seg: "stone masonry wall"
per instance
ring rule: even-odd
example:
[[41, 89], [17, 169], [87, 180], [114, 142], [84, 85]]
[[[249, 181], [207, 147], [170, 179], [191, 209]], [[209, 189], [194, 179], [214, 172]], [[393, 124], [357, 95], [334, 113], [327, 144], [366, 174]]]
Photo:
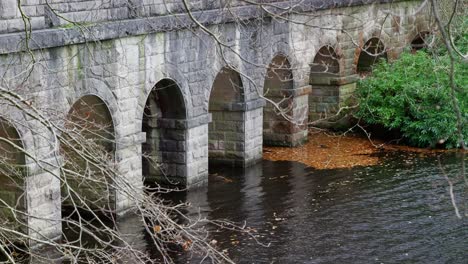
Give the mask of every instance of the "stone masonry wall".
[[[142, 185], [142, 145], [146, 137], [142, 132], [142, 120], [144, 108], [150, 92], [157, 82], [165, 78], [173, 80], [178, 84], [187, 112], [186, 124], [179, 128], [185, 136], [183, 147], [185, 151], [176, 168], [176, 175], [184, 177], [187, 184], [196, 184], [207, 180], [208, 170], [208, 124], [210, 120], [208, 105], [214, 79], [223, 67], [230, 64], [243, 73], [242, 80], [244, 87], [243, 101], [236, 106], [240, 114], [235, 133], [242, 135], [243, 139], [238, 144], [243, 165], [252, 164], [261, 160], [262, 146], [263, 100], [258, 97], [263, 90], [266, 67], [277, 53], [283, 53], [289, 58], [294, 78], [294, 88], [310, 87], [309, 66], [318, 50], [325, 45], [332, 45], [340, 56], [340, 77], [354, 76], [356, 59], [361, 49], [355, 44], [361, 44], [379, 32], [379, 23], [383, 23], [383, 40], [393, 59], [409, 42], [411, 37], [428, 24], [425, 14], [412, 15], [421, 1], [406, 1], [397, 3], [347, 7], [315, 11], [313, 19], [309, 16], [291, 15], [292, 20], [308, 22], [311, 26], [263, 17], [258, 19], [257, 14], [248, 10], [242, 15], [256, 14], [253, 18], [245, 21], [242, 27], [217, 13], [203, 22], [227, 46], [221, 47], [208, 35], [198, 28], [187, 29], [175, 28], [179, 22], [170, 18], [154, 18], [119, 21], [93, 25], [89, 29], [89, 34], [86, 39], [74, 28], [39, 30], [33, 32], [30, 46], [36, 62], [31, 69], [31, 54], [18, 52], [24, 47], [23, 33], [0, 34], [0, 86], [19, 92], [32, 105], [50, 114], [49, 119], [57, 121], [63, 119], [73, 103], [85, 95], [97, 95], [107, 106], [113, 118], [116, 143], [115, 161], [119, 171], [131, 185], [136, 194]], [[27, 184], [29, 212], [50, 220], [29, 219], [32, 232], [54, 236], [60, 228], [60, 188], [58, 180], [38, 167], [33, 161], [29, 160], [30, 172]], [[29, 142], [27, 146], [35, 155], [51, 162], [58, 162], [50, 143], [55, 141], [52, 135], [43, 136], [43, 126], [28, 118], [25, 122], [31, 126], [30, 132], [19, 133]], [[5, 12], [14, 1], [3, 1], [0, 13], [0, 25], [7, 24], [18, 17], [15, 12]], [[121, 212], [132, 207], [131, 200], [118, 193], [115, 206]], [[298, 96], [297, 109], [298, 119], [308, 107], [308, 94]], [[345, 33], [339, 30], [325, 30], [325, 26], [335, 27], [358, 28]], [[365, 24], [352, 20], [351, 16], [366, 18]], [[0, 103], [0, 114], [8, 113], [4, 105]], [[6, 27], [1, 26], [0, 32], [11, 31]], [[395, 14], [387, 16], [386, 10], [391, 10]], [[224, 49], [224, 60], [220, 53], [220, 49]], [[400, 21], [396, 27], [394, 20]], [[172, 103], [171, 107], [181, 107]], [[37, 0], [38, 5], [44, 2]], [[25, 71], [28, 66], [31, 71]]]
[[209, 125], [209, 157], [212, 163], [234, 165], [238, 165], [242, 166], [243, 163], [244, 139], [245, 126], [244, 128], [245, 118], [244, 113], [239, 111], [219, 110], [211, 110], [212, 117], [212, 121]]
[[[313, 27], [308, 27], [295, 23], [291, 29], [295, 53], [300, 60], [298, 68], [307, 68], [313, 61], [319, 49], [327, 45], [333, 47], [337, 54], [339, 60], [340, 72], [334, 76], [322, 77], [319, 73], [318, 82], [314, 74], [309, 74], [306, 81], [312, 85], [312, 93], [309, 97], [309, 104], [311, 121], [333, 114], [336, 110], [345, 105], [355, 88], [355, 84], [358, 78], [356, 68], [362, 46], [372, 37], [377, 37], [383, 42], [386, 48], [389, 60], [395, 59], [419, 32], [429, 30], [429, 14], [424, 10], [418, 14], [414, 13], [421, 3], [408, 1], [397, 4], [377, 4], [366, 6], [358, 6], [345, 9], [350, 16], [335, 16], [339, 9], [328, 11], [329, 16], [317, 18], [315, 21], [298, 15], [294, 19], [298, 21], [306, 21], [310, 24], [333, 28], [337, 26], [346, 29], [345, 33]], [[352, 16], [369, 19], [362, 22]]]

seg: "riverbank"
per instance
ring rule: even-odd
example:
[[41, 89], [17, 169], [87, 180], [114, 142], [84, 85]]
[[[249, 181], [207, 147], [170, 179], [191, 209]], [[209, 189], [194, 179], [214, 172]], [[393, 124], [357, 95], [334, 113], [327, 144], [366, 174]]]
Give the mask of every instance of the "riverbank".
[[294, 161], [299, 162], [316, 169], [327, 169], [350, 168], [358, 166], [372, 166], [378, 164], [386, 152], [394, 152], [398, 151], [405, 152], [409, 152], [413, 155], [418, 156], [434, 155], [438, 153], [452, 152], [456, 150], [432, 149], [425, 149], [391, 144], [381, 140], [372, 140], [372, 143], [366, 136], [355, 134], [346, 134], [320, 130], [309, 130], [309, 141], [304, 145], [296, 148], [278, 147], [264, 147], [263, 159], [274, 161]]

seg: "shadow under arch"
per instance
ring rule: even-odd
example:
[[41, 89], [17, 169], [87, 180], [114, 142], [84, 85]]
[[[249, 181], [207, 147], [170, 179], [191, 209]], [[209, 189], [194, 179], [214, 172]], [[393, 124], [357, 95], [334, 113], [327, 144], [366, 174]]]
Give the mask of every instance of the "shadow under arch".
[[143, 156], [142, 163], [143, 175], [145, 184], [150, 185], [161, 183], [176, 185], [182, 184], [185, 176], [184, 167], [186, 163], [185, 158], [185, 150], [186, 130], [185, 121], [187, 117], [185, 102], [179, 86], [176, 82], [167, 78], [158, 81], [149, 94], [144, 108], [142, 120], [142, 131], [146, 133], [146, 142], [142, 144], [142, 152]]
[[368, 73], [372, 71], [372, 66], [381, 59], [387, 60], [387, 55], [386, 48], [383, 42], [377, 37], [372, 37], [374, 38], [369, 39], [361, 49], [359, 57], [356, 68], [356, 72], [359, 74], [363, 74]]
[[[27, 224], [28, 220], [26, 216], [27, 210], [27, 202], [25, 198], [25, 177], [27, 176], [26, 165], [26, 157], [23, 151], [23, 144], [18, 132], [12, 124], [4, 119], [0, 118], [0, 218], [2, 227], [26, 234], [28, 233]], [[21, 242], [17, 240], [21, 237], [11, 232], [2, 232], [2, 236], [7, 239], [16, 243], [27, 243], [27, 241]]]
[[428, 39], [431, 35], [429, 31], [421, 31], [413, 38], [410, 44], [412, 52], [417, 51], [428, 47], [427, 39], [428, 41]]
[[244, 101], [244, 89], [241, 77], [238, 71], [229, 67], [223, 67], [217, 74], [213, 83], [209, 99], [209, 111], [212, 116], [212, 121], [209, 125], [208, 131], [209, 137], [209, 151], [208, 155], [210, 164], [226, 164], [234, 166], [242, 164], [244, 159], [244, 114], [245, 110], [241, 106]]
[[64, 131], [61, 136], [60, 149], [64, 159], [64, 165], [65, 171], [62, 175], [64, 178], [62, 185], [63, 208], [67, 208], [76, 204], [79, 206], [85, 206], [79, 199], [83, 199], [84, 203], [92, 209], [101, 209], [104, 211], [115, 208], [115, 190], [111, 190], [109, 181], [113, 175], [109, 173], [114, 165], [115, 145], [114, 123], [108, 107], [104, 101], [99, 97], [95, 95], [84, 95], [73, 104], [67, 115]]
[[312, 86], [312, 92], [309, 96], [309, 119], [313, 121], [328, 117], [338, 111], [339, 107], [339, 103], [341, 100], [341, 88], [333, 78], [340, 78], [340, 65], [339, 58], [334, 48], [328, 44], [320, 48], [315, 55], [313, 62], [310, 66], [310, 83]]
[[311, 74], [313, 77], [317, 76], [334, 74], [338, 74], [340, 72], [340, 68], [339, 59], [333, 47], [329, 45], [326, 45], [321, 47], [315, 56], [313, 62], [311, 66]]
[[289, 141], [286, 137], [294, 133], [295, 128], [283, 115], [283, 114], [291, 116], [292, 112], [290, 108], [293, 102], [289, 95], [294, 88], [294, 82], [291, 64], [288, 58], [282, 54], [277, 54], [272, 60], [268, 66], [265, 77], [263, 93], [266, 98], [271, 100], [276, 103], [280, 109], [284, 109], [284, 113], [283, 113], [269, 101], [263, 109], [263, 141], [265, 145], [281, 145], [290, 146]]

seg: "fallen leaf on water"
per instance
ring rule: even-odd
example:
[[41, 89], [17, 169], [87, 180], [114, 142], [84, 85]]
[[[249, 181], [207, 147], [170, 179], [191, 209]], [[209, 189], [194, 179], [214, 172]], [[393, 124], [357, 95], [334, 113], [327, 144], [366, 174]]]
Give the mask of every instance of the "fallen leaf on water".
[[186, 251], [189, 249], [192, 243], [192, 241], [190, 240], [186, 240], [182, 246], [182, 248]]
[[155, 233], [159, 233], [161, 230], [162, 229], [160, 225], [156, 225], [153, 227], [153, 230]]

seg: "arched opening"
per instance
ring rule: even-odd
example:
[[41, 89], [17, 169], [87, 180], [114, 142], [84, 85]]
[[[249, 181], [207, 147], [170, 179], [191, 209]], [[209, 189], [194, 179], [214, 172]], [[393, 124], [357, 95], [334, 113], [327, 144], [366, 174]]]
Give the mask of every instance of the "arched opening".
[[384, 44], [379, 38], [374, 37], [368, 40], [364, 46], [362, 47], [357, 65], [357, 73], [364, 74], [368, 73], [372, 71], [372, 66], [381, 59], [387, 59], [387, 55]]
[[182, 177], [183, 170], [177, 168], [185, 165], [185, 150], [186, 128], [181, 124], [180, 120], [186, 120], [186, 108], [182, 93], [178, 85], [173, 81], [169, 79], [163, 79], [156, 84], [151, 91], [146, 102], [143, 114], [142, 123], [142, 131], [146, 133], [146, 142], [142, 144], [142, 151], [143, 157], [142, 162], [143, 174], [145, 183], [151, 185], [158, 183], [180, 184], [175, 179], [176, 176]]
[[428, 46], [427, 39], [429, 38], [430, 34], [428, 31], [422, 31], [424, 32], [419, 32], [413, 39], [411, 42], [411, 48], [413, 52], [416, 51], [426, 48]]
[[323, 118], [325, 118], [334, 113], [338, 110], [340, 98], [340, 86], [335, 84], [329, 79], [332, 78], [339, 77], [340, 68], [339, 59], [333, 47], [328, 45], [320, 48], [316, 54], [313, 63], [311, 64], [310, 83], [312, 86], [312, 92], [309, 96], [309, 119], [314, 121]]
[[65, 127], [65, 131], [61, 137], [61, 151], [64, 158], [64, 168], [62, 188], [63, 205], [66, 207], [76, 204], [83, 207], [81, 199], [90, 207], [96, 209], [105, 209], [114, 208], [115, 198], [114, 190], [110, 190], [108, 182], [111, 176], [108, 169], [113, 167], [115, 144], [114, 127], [111, 114], [107, 106], [99, 97], [92, 95], [87, 95], [82, 97], [73, 104], [67, 116]]
[[285, 137], [293, 133], [291, 123], [283, 116], [292, 114], [289, 107], [292, 103], [289, 93], [294, 87], [291, 65], [287, 57], [280, 55], [276, 55], [268, 66], [264, 83], [264, 96], [277, 104], [280, 109], [268, 101], [263, 110], [263, 140], [265, 145], [284, 145], [280, 143], [288, 141]]
[[240, 74], [235, 70], [228, 67], [223, 67], [215, 78], [211, 92], [209, 102], [209, 111], [212, 116], [212, 121], [209, 125], [209, 157], [210, 163], [226, 164], [235, 165], [237, 160], [243, 160], [244, 142], [244, 113], [241, 109], [236, 109], [235, 104], [243, 101], [243, 86]]
[[311, 69], [311, 74], [314, 76], [319, 76], [324, 75], [335, 74], [339, 73], [340, 68], [339, 67], [339, 61], [335, 51], [330, 45], [321, 47], [315, 56]]
[[[0, 226], [21, 232], [26, 233], [27, 229], [26, 218], [22, 213], [26, 213], [26, 205], [24, 179], [26, 175], [25, 166], [25, 155], [21, 149], [23, 149], [22, 143], [19, 135], [16, 129], [5, 120], [0, 119]], [[2, 236], [6, 236], [6, 238], [16, 242], [19, 236], [6, 232], [2, 232]]]

